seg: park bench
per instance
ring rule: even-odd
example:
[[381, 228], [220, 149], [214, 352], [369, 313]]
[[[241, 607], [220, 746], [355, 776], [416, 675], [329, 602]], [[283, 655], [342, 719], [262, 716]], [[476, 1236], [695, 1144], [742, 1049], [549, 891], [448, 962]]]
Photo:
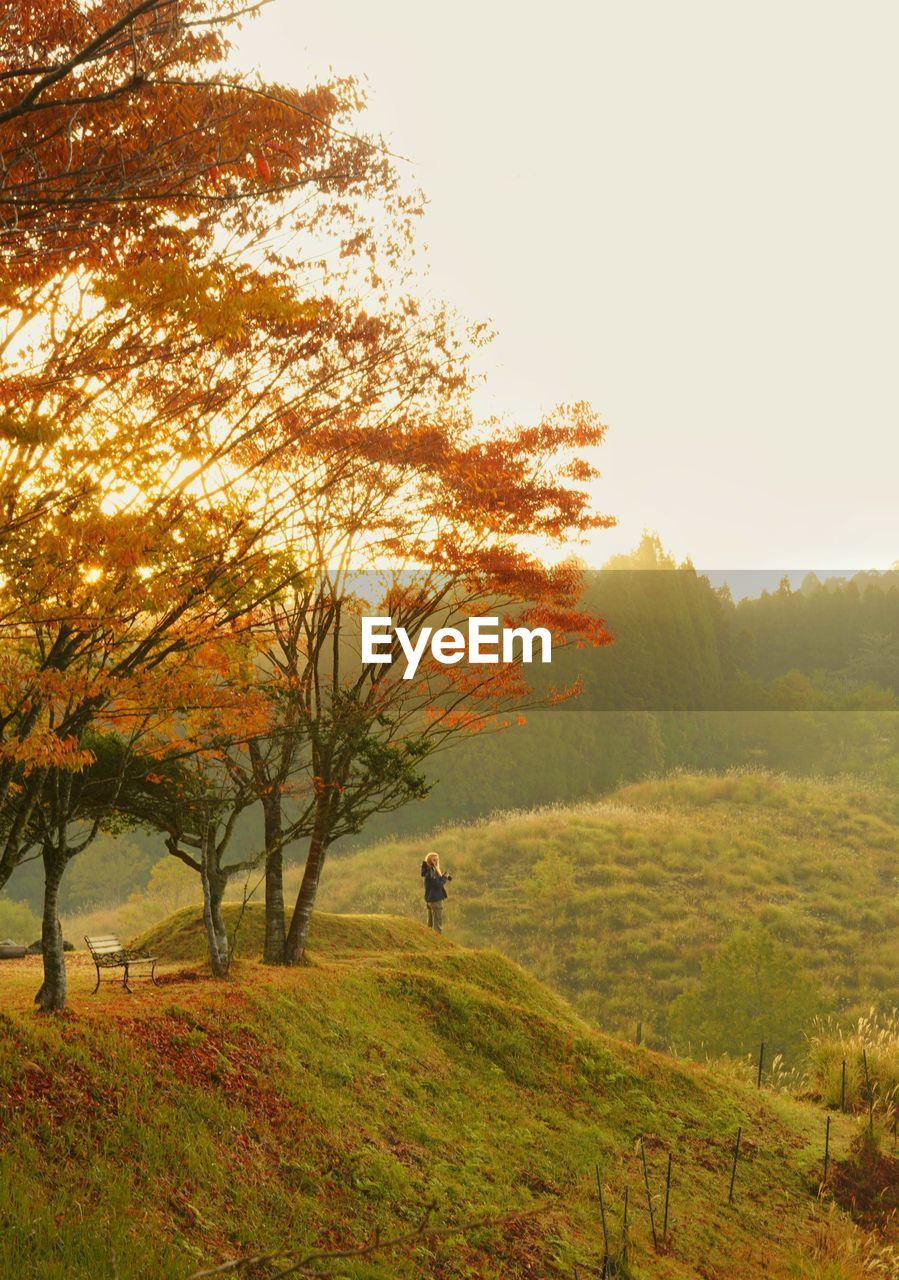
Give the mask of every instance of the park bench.
[[149, 955], [144, 948], [124, 948], [116, 936], [85, 936], [85, 940], [96, 968], [97, 981], [92, 993], [96, 993], [100, 986], [102, 969], [119, 968], [124, 969], [123, 986], [130, 993], [129, 977], [133, 966], [142, 965], [150, 965], [149, 979], [156, 985], [160, 985], [155, 976], [155, 968], [158, 961], [157, 957]]

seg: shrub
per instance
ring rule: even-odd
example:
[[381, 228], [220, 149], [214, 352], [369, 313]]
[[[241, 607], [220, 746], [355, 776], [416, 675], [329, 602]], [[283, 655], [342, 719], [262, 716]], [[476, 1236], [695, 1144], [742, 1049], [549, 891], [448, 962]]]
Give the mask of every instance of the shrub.
[[671, 1022], [676, 1038], [704, 1047], [710, 1053], [747, 1053], [757, 1048], [761, 1041], [780, 1052], [797, 1052], [802, 1046], [804, 1029], [820, 1009], [820, 997], [795, 956], [785, 950], [779, 940], [758, 922], [752, 928], [734, 930], [729, 939], [704, 960], [698, 990], [680, 996], [673, 1004]]
[[0, 896], [0, 940], [8, 939], [29, 946], [41, 934], [41, 921], [28, 905]]

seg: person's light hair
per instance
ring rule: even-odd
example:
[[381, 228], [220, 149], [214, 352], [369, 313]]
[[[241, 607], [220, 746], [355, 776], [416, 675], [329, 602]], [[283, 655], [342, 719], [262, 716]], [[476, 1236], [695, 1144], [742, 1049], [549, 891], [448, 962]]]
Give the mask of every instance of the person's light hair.
[[440, 872], [439, 853], [432, 851], [426, 855], [425, 861], [431, 865], [439, 874]]

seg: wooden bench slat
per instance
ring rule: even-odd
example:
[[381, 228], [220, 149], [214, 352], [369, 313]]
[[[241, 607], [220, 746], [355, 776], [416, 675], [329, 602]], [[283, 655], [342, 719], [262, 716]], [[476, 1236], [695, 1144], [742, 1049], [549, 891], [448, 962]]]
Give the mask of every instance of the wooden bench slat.
[[85, 941], [90, 951], [97, 973], [97, 980], [94, 993], [99, 990], [101, 969], [122, 969], [124, 973], [123, 984], [126, 990], [132, 992], [129, 985], [130, 967], [147, 963], [150, 967], [149, 978], [155, 985], [160, 986], [154, 971], [159, 958], [148, 954], [142, 949], [123, 946], [119, 938], [113, 935], [85, 936]]
[[134, 963], [143, 960], [155, 960], [157, 957], [146, 954], [140, 949], [124, 947], [118, 939], [114, 939], [107, 942], [99, 943], [94, 939], [89, 939], [87, 944], [93, 954], [104, 957], [111, 955], [121, 954]]

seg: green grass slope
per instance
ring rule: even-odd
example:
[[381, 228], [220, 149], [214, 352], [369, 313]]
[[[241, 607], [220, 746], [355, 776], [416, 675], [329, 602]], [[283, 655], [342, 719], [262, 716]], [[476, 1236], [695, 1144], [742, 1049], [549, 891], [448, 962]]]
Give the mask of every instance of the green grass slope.
[[760, 920], [798, 960], [820, 992], [825, 1009], [855, 1017], [874, 1003], [888, 1010], [899, 1004], [899, 803], [896, 794], [852, 780], [802, 780], [764, 773], [737, 773], [723, 776], [680, 775], [626, 787], [600, 803], [510, 815], [470, 826], [445, 829], [423, 841], [387, 842], [344, 858], [333, 857], [324, 874], [320, 903], [332, 911], [384, 911], [422, 917], [419, 862], [425, 849], [435, 848], [454, 877], [447, 912], [447, 930], [465, 944], [494, 946], [566, 995], [578, 1010], [612, 1032], [631, 1035], [640, 1018], [646, 1034], [665, 1042], [670, 1003], [699, 979], [702, 962], [738, 925]]
[[[516, 1280], [597, 1275], [602, 1253], [593, 1166], [601, 1161], [613, 1244], [618, 1240], [625, 1188], [631, 1203], [631, 1276], [656, 1278], [857, 1280], [874, 1273], [874, 1248], [840, 1211], [817, 1200], [825, 1116], [818, 1109], [604, 1038], [519, 967], [493, 953], [468, 951], [403, 919], [317, 919], [309, 967], [286, 971], [238, 961], [232, 981], [218, 984], [183, 966], [193, 922], [180, 915], [154, 938], [173, 957], [161, 990], [143, 983], [130, 998], [112, 983], [91, 997], [92, 971], [85, 956], [71, 958], [70, 1011], [62, 1018], [41, 1017], [29, 1007], [39, 967], [32, 959], [5, 963], [0, 976], [0, 1275], [59, 1280], [179, 1280], [232, 1257], [282, 1249], [359, 1243], [377, 1229], [386, 1237], [412, 1229], [432, 1203], [436, 1220], [449, 1225], [511, 1212], [501, 1225], [451, 1237], [414, 1239], [385, 1253], [341, 1263], [331, 1274], [359, 1280]], [[657, 1210], [668, 1151], [675, 1156], [669, 1239], [653, 1252], [635, 1138], [643, 1133]], [[738, 1125], [744, 1134], [733, 1205], [727, 1202], [731, 1147]], [[845, 1153], [856, 1123], [838, 1115], [831, 1133], [835, 1157]], [[277, 1269], [262, 1262], [240, 1273], [265, 1280]]]
[[[430, 931], [412, 927], [408, 919], [387, 916], [318, 913], [314, 915], [306, 954], [308, 959], [339, 959], [351, 956], [358, 959], [370, 951], [381, 955], [388, 951], [433, 953], [440, 943]], [[133, 944], [170, 961], [206, 961], [207, 943], [202, 917], [196, 907], [186, 907], [134, 938]], [[223, 909], [223, 917], [236, 957], [259, 957], [264, 944], [264, 909], [261, 904], [249, 903], [244, 907], [239, 904], [225, 902]]]

